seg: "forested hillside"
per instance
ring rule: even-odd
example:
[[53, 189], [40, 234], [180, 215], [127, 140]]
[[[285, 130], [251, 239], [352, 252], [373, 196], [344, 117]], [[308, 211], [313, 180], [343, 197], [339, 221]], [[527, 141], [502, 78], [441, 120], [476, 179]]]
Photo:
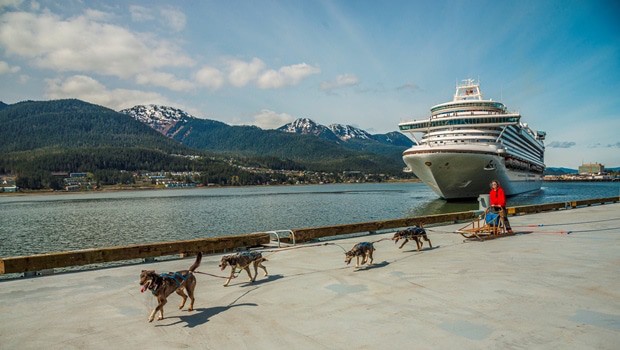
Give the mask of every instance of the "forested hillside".
[[122, 182], [126, 171], [189, 171], [202, 172], [204, 182], [227, 184], [232, 176], [253, 183], [252, 175], [224, 161], [207, 153], [195, 150], [163, 136], [149, 127], [125, 115], [103, 107], [76, 100], [39, 101], [29, 101], [6, 106], [0, 110], [0, 141], [0, 174], [18, 176], [17, 185], [23, 188], [37, 189], [42, 188], [62, 189], [62, 180], [53, 176], [52, 172], [89, 172], [95, 174], [96, 180], [106, 183]]
[[[148, 105], [120, 111], [142, 121], [171, 138], [192, 148], [229, 155], [249, 157], [266, 156], [293, 161], [309, 170], [322, 171], [360, 171], [376, 173], [402, 174], [402, 152], [407, 148], [406, 142], [412, 142], [402, 134], [377, 136], [384, 142], [373, 139], [361, 140], [353, 139], [346, 141], [341, 140], [328, 128], [309, 121], [319, 131], [306, 134], [276, 130], [264, 130], [254, 126], [232, 126], [218, 121], [193, 117], [180, 110], [164, 106]], [[332, 137], [324, 137], [327, 132]]]
[[[62, 180], [53, 173], [85, 172], [94, 174], [97, 183], [106, 184], [129, 182], [130, 173], [145, 171], [172, 172], [192, 172], [192, 182], [227, 185], [232, 183], [241, 185], [309, 181], [305, 174], [285, 175], [286, 171], [308, 171], [316, 181], [340, 181], [337, 174], [330, 180], [311, 172], [327, 172], [360, 171], [366, 174], [378, 173], [399, 174], [402, 166], [400, 159], [394, 160], [394, 149], [387, 146], [385, 152], [374, 150], [370, 152], [361, 144], [350, 149], [309, 135], [293, 134], [249, 126], [230, 126], [220, 122], [194, 118], [190, 118], [170, 129], [171, 138], [163, 135], [147, 125], [125, 114], [78, 100], [27, 101], [10, 105], [0, 104], [0, 173], [17, 178], [17, 186], [24, 188], [62, 188]], [[278, 173], [261, 170], [255, 169], [274, 169]]]
[[0, 152], [10, 152], [32, 150], [44, 148], [57, 148], [108, 147], [138, 147], [156, 149], [167, 152], [184, 153], [192, 152], [187, 147], [163, 137], [158, 133], [147, 126], [125, 115], [104, 107], [87, 103], [79, 100], [69, 100], [41, 101], [27, 101], [8, 106], [0, 110]]

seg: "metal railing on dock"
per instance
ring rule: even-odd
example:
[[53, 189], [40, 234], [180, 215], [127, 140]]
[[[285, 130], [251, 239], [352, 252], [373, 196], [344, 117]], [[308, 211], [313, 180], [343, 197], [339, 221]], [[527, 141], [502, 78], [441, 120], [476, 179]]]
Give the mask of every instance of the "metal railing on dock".
[[209, 253], [215, 253], [229, 251], [241, 248], [265, 245], [271, 241], [268, 233], [253, 233], [253, 234], [229, 236], [169, 242], [165, 242], [117, 247], [99, 248], [25, 256], [10, 257], [0, 259], [0, 274], [31, 272], [71, 266], [78, 266], [136, 259], [144, 259], [181, 254], [186, 255], [194, 254], [198, 252]]
[[[89, 249], [65, 252], [42, 254], [30, 256], [23, 256], [0, 258], [0, 274], [21, 273], [26, 273], [38, 271], [49, 271], [50, 269], [138, 259], [144, 259], [181, 254], [194, 254], [198, 252], [209, 253], [219, 253], [237, 249], [267, 245], [275, 238], [280, 242], [280, 233], [287, 233], [293, 244], [307, 242], [326, 237], [363, 232], [374, 232], [389, 229], [394, 229], [417, 225], [426, 225], [445, 223], [455, 223], [460, 221], [471, 220], [477, 217], [477, 211], [461, 212], [379, 221], [275, 231], [249, 234], [190, 240], [115, 247]], [[508, 215], [517, 215], [564, 209], [574, 208], [596, 204], [616, 203], [620, 201], [620, 196], [613, 197], [565, 202], [513, 207], [507, 208]]]

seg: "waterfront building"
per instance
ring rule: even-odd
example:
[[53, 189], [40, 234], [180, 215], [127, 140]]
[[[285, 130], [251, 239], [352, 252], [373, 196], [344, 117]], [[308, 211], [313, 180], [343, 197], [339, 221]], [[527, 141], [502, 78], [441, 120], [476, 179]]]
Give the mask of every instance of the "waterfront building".
[[604, 174], [605, 172], [605, 168], [603, 164], [597, 163], [585, 163], [581, 165], [580, 165], [578, 169], [578, 173], [581, 175], [597, 175]]

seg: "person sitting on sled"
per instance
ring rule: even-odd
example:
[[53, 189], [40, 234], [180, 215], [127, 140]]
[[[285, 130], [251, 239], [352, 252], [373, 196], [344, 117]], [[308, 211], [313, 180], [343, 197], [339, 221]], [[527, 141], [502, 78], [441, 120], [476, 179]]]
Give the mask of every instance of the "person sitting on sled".
[[491, 189], [489, 194], [490, 198], [490, 209], [495, 210], [493, 211], [499, 212], [503, 209], [504, 217], [504, 222], [507, 232], [511, 234], [514, 232], [512, 230], [506, 214], [506, 197], [503, 189], [497, 180], [494, 180], [490, 183]]

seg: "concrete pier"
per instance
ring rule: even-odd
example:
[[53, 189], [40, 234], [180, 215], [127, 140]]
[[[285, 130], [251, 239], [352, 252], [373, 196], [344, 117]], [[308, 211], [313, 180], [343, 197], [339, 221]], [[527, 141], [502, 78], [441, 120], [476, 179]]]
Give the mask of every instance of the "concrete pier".
[[[194, 312], [176, 309], [180, 299], [175, 293], [169, 297], [164, 320], [147, 323], [147, 317], [157, 303], [149, 292], [140, 294], [138, 275], [142, 269], [154, 269], [159, 272], [187, 269], [193, 258], [0, 282], [0, 349], [130, 349], [145, 348], [166, 349], [189, 348], [214, 349], [236, 348], [271, 349], [554, 349], [617, 349], [620, 339], [620, 203], [513, 217], [509, 218], [513, 228], [523, 234], [482, 242], [464, 242], [461, 235], [450, 233], [466, 224], [430, 227], [428, 231], [433, 247], [417, 252], [414, 241], [399, 250], [391, 240], [377, 241], [373, 266], [356, 269], [353, 265], [345, 266], [343, 249], [349, 250], [355, 243], [391, 237], [391, 233], [331, 241], [326, 245], [309, 244], [297, 249], [264, 252], [269, 276], [264, 277], [260, 270], [256, 282], [250, 284], [244, 271], [227, 287], [223, 287], [224, 279], [197, 273], [196, 303]], [[222, 276], [229, 274], [217, 267], [221, 255], [207, 255], [197, 271]]]

